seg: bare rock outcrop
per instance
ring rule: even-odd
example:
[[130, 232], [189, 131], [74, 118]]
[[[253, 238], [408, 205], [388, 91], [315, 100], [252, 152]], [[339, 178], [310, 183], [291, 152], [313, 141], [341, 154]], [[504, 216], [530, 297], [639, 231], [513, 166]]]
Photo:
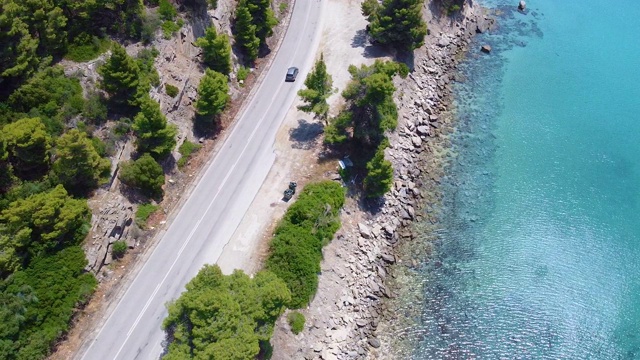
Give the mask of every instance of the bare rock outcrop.
[[85, 250], [88, 261], [87, 269], [85, 270], [98, 274], [104, 265], [108, 265], [111, 261], [111, 245], [116, 241], [122, 240], [126, 241], [129, 246], [135, 246], [135, 238], [131, 231], [131, 227], [134, 215], [132, 206], [128, 206], [126, 200], [118, 201], [118, 195], [110, 201], [106, 202], [100, 206], [98, 213], [92, 217], [91, 238], [85, 243]]

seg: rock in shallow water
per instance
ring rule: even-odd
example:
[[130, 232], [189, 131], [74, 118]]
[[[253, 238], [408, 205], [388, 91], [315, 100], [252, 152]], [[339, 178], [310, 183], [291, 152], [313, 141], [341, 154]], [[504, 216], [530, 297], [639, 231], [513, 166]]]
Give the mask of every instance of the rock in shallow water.
[[526, 9], [526, 2], [522, 0], [519, 2], [518, 9], [518, 10], [523, 11]]

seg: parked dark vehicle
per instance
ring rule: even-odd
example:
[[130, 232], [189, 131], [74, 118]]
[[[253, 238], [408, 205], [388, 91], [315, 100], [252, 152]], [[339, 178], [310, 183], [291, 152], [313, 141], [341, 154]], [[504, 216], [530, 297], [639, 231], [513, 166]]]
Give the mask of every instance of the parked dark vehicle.
[[297, 183], [295, 182], [290, 182], [289, 185], [288, 190], [287, 188], [284, 192], [284, 200], [286, 201], [290, 200], [295, 193], [297, 185]]

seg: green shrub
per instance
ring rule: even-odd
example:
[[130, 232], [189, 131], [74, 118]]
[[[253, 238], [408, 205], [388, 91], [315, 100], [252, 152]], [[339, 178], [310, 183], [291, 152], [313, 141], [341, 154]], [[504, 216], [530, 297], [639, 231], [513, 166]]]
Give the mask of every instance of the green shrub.
[[186, 139], [180, 147], [179, 146], [179, 151], [182, 156], [181, 157], [178, 161], [178, 164], [179, 168], [183, 167], [187, 162], [191, 154], [195, 152], [201, 148], [201, 146], [202, 145], [193, 143], [187, 140]]
[[182, 19], [180, 19], [176, 22], [175, 22], [171, 20], [167, 20], [163, 22], [161, 26], [163, 31], [163, 35], [164, 39], [171, 39], [171, 38], [175, 33], [181, 29], [184, 23]]
[[127, 134], [131, 131], [132, 124], [132, 120], [129, 118], [124, 117], [124, 118], [119, 119], [119, 120], [113, 128], [112, 130], [114, 134], [120, 138]]
[[250, 72], [249, 68], [244, 66], [240, 66], [237, 71], [237, 77], [238, 81], [242, 81], [246, 80]]
[[108, 110], [106, 105], [106, 101], [97, 91], [91, 91], [88, 95], [83, 107], [82, 114], [85, 118], [89, 120], [95, 124], [101, 123], [107, 118]]
[[141, 33], [141, 40], [146, 44], [151, 43], [155, 38], [155, 34], [157, 30], [161, 25], [162, 21], [157, 13], [153, 12], [149, 12], [142, 18]]
[[288, 6], [288, 4], [284, 1], [279, 4], [279, 10], [281, 14], [285, 12]]
[[128, 247], [125, 241], [119, 240], [120, 241], [115, 241], [112, 245], [112, 256], [114, 259], [118, 259], [124, 256], [128, 248]]
[[134, 188], [138, 189], [144, 194], [151, 197], [157, 197], [162, 195], [162, 188], [165, 179], [162, 167], [148, 154], [145, 154], [135, 161], [122, 164], [118, 177], [124, 183]]
[[178, 95], [179, 91], [179, 90], [177, 87], [167, 83], [165, 83], [165, 91], [167, 95], [173, 98], [174, 97]]
[[149, 203], [145, 204], [141, 204], [138, 208], [136, 212], [135, 219], [136, 223], [139, 227], [144, 228], [147, 220], [153, 213], [159, 209], [159, 205], [147, 204]]
[[337, 183], [328, 181], [306, 185], [296, 202], [292, 204], [277, 227], [272, 241], [270, 245], [270, 254], [266, 262], [266, 268], [282, 279], [287, 285], [293, 296], [289, 307], [296, 308], [301, 308], [305, 306], [316, 292], [318, 283], [317, 274], [320, 270], [320, 262], [322, 258], [322, 247], [330, 241], [340, 226], [338, 214], [344, 203], [345, 197], [343, 188]]
[[162, 20], [174, 20], [177, 14], [177, 12], [174, 6], [167, 0], [159, 0], [159, 4], [158, 13], [160, 16]]
[[73, 42], [68, 45], [67, 50], [66, 59], [78, 62], [86, 62], [96, 58], [110, 49], [112, 43], [109, 38], [101, 38], [84, 33], [77, 37]]
[[304, 329], [305, 322], [305, 318], [304, 315], [297, 311], [292, 311], [294, 312], [289, 313], [287, 317], [287, 319], [293, 333], [297, 335], [298, 334]]
[[407, 77], [410, 71], [410, 69], [406, 64], [402, 63], [398, 63], [398, 73], [403, 79]]
[[141, 80], [148, 82], [151, 85], [156, 86], [160, 85], [160, 78], [158, 73], [155, 67], [155, 58], [159, 55], [159, 51], [154, 47], [146, 48], [139, 51], [135, 58], [137, 63], [140, 70], [140, 74]]
[[451, 15], [461, 10], [461, 9], [460, 5], [454, 4], [455, 5], [451, 5], [448, 9], [448, 15]]

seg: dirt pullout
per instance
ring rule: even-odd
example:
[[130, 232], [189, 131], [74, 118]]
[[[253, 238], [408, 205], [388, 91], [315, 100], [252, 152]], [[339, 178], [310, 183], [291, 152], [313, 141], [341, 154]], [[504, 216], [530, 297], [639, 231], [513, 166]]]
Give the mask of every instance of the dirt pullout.
[[[323, 124], [311, 115], [297, 110], [300, 103], [296, 101], [291, 108], [277, 133], [274, 147], [276, 159], [274, 164], [257, 195], [218, 262], [224, 272], [229, 273], [236, 268], [252, 273], [259, 270], [267, 250], [273, 228], [286, 210], [288, 203], [282, 201], [283, 192], [290, 181], [297, 181], [299, 190], [310, 180], [316, 181], [321, 179], [336, 178], [337, 162], [333, 160], [321, 160]], [[347, 70], [349, 65], [371, 64], [382, 51], [373, 49], [364, 33], [367, 22], [360, 10], [360, 2], [352, 0], [330, 0], [325, 3], [321, 40], [316, 58], [323, 54], [328, 71], [332, 76], [334, 85], [338, 90], [329, 100], [333, 114], [338, 112], [342, 98], [340, 94], [350, 80], [350, 75]], [[303, 81], [306, 74], [302, 74], [297, 81]]]
[[[445, 113], [450, 103], [450, 85], [454, 78], [456, 63], [464, 52], [469, 41], [477, 31], [485, 31], [493, 24], [480, 7], [475, 5], [454, 18], [439, 14], [437, 9], [425, 8], [424, 12], [430, 29], [425, 46], [414, 53], [413, 64], [414, 70], [406, 80], [397, 80], [395, 99], [399, 107], [399, 126], [389, 137], [391, 145], [384, 154], [394, 165], [394, 187], [385, 195], [383, 205], [374, 213], [367, 211], [353, 199], [349, 199], [341, 215], [343, 225], [333, 241], [324, 248], [317, 294], [309, 306], [301, 311], [307, 319], [304, 331], [297, 335], [292, 334], [284, 316], [277, 322], [272, 342], [274, 349], [273, 359], [393, 359], [396, 339], [385, 332], [394, 328], [389, 324], [395, 313], [384, 299], [394, 298], [394, 288], [386, 281], [391, 265], [400, 261], [394, 254], [395, 247], [414, 238], [413, 221], [426, 219], [421, 209], [439, 200], [437, 194], [422, 191], [425, 182], [437, 182], [442, 168], [433, 161], [436, 153], [442, 152], [451, 123]], [[366, 25], [360, 13], [360, 2], [330, 1], [337, 11], [331, 13], [336, 23], [326, 27], [325, 59], [335, 80], [346, 84], [349, 76], [329, 66], [340, 64], [344, 67], [363, 58], [365, 63], [371, 63], [379, 53], [367, 43], [364, 31]], [[349, 51], [340, 32], [345, 31], [345, 25], [352, 33]], [[336, 53], [344, 51], [336, 60]], [[357, 55], [352, 50], [359, 50]]]

